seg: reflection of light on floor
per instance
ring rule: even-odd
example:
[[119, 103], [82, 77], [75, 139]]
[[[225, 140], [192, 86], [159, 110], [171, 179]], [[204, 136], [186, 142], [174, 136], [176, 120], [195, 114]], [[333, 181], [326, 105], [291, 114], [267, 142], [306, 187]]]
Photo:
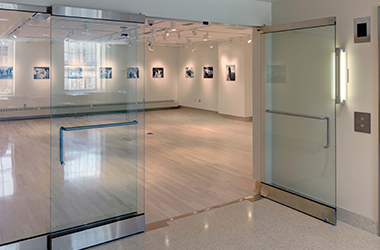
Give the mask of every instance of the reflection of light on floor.
[[80, 180], [90, 178], [96, 178], [100, 177], [101, 172], [102, 150], [105, 145], [105, 137], [102, 137], [101, 131], [97, 130], [89, 130], [85, 132], [85, 135], [86, 136], [82, 136], [84, 133], [82, 132], [70, 132], [65, 135], [65, 161], [66, 165], [64, 167], [64, 179], [72, 181], [75, 180]]
[[8, 146], [6, 150], [1, 150], [0, 153], [0, 197], [5, 197], [10, 196], [14, 194], [14, 181], [12, 173], [13, 168], [12, 153], [12, 144], [8, 142]]

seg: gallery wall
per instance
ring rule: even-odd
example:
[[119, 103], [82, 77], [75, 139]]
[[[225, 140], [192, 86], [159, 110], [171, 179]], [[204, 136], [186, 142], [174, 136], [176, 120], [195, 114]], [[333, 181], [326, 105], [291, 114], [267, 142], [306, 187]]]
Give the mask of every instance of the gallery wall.
[[[377, 232], [377, 226], [369, 220], [378, 221], [378, 198], [379, 194], [378, 163], [378, 145], [379, 141], [378, 128], [379, 124], [378, 109], [379, 101], [378, 92], [378, 62], [377, 11], [379, 4], [378, 0], [357, 1], [353, 0], [321, 0], [317, 1], [309, 0], [290, 0], [273, 3], [273, 23], [278, 24], [333, 16], [337, 16], [336, 33], [336, 47], [345, 47], [348, 55], [348, 67], [350, 72], [348, 88], [348, 98], [345, 105], [337, 105], [337, 203], [338, 207], [358, 215], [366, 217], [371, 220], [362, 219], [358, 220], [366, 229], [375, 233]], [[377, 35], [371, 35], [371, 43], [354, 44], [354, 18], [371, 16], [371, 33]], [[371, 112], [371, 134], [366, 134], [354, 132], [354, 111]], [[342, 214], [338, 212], [338, 218]]]
[[[213, 44], [214, 48], [210, 49], [209, 43], [196, 44], [196, 53], [192, 52], [191, 48], [183, 49], [178, 49], [178, 69], [177, 73], [178, 77], [178, 97], [180, 105], [190, 107], [214, 111], [218, 111], [218, 65], [218, 43]], [[211, 79], [205, 79], [203, 76], [203, 67], [211, 65], [214, 69], [214, 77]], [[194, 70], [194, 78], [185, 78], [185, 67], [192, 67]]]

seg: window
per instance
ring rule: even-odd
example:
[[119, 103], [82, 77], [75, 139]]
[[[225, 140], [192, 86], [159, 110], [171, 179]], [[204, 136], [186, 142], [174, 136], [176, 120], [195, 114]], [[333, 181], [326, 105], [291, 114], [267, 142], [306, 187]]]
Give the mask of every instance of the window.
[[14, 68], [13, 65], [14, 43], [11, 41], [0, 41], [0, 95], [13, 95], [14, 90], [13, 71]]
[[104, 91], [105, 85], [100, 82], [98, 78], [96, 68], [99, 68], [98, 55], [100, 52], [100, 45], [96, 43], [90, 42], [74, 42], [70, 41], [68, 42], [64, 42], [64, 60], [65, 64], [64, 75], [65, 76], [64, 83], [64, 90], [69, 91]]

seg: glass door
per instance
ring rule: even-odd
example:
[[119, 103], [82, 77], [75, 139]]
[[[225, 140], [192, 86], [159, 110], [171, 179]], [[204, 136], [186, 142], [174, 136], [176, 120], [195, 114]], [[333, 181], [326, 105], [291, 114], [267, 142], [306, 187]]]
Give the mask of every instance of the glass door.
[[[51, 48], [52, 75], [51, 92], [51, 217], [52, 249], [79, 249], [107, 241], [133, 233], [145, 230], [144, 210], [144, 79], [139, 71], [144, 69], [144, 47], [143, 26], [137, 23], [58, 16], [51, 16], [51, 33], [52, 37]], [[120, 225], [115, 224], [119, 231], [112, 231], [112, 227], [101, 226], [119, 222], [133, 220], [132, 224], [123, 229], [126, 235], [119, 235]], [[69, 244], [62, 239], [69, 233], [73, 233]], [[76, 12], [65, 11], [64, 14]], [[86, 243], [80, 242], [85, 238]], [[94, 230], [99, 227], [99, 231]]]
[[333, 224], [336, 222], [335, 214], [336, 202], [336, 158], [335, 125], [335, 18], [331, 21], [324, 19], [320, 25], [307, 22], [303, 28], [302, 23], [296, 24], [293, 29], [289, 25], [282, 29], [268, 28], [264, 35], [265, 39], [265, 170], [263, 172], [263, 183], [261, 192], [264, 196], [275, 200]]

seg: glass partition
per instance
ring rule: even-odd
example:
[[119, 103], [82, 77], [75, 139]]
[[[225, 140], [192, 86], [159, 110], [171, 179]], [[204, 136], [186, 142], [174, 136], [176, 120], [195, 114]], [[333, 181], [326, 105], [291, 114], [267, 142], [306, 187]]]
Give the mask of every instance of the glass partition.
[[335, 26], [325, 26], [327, 27], [310, 28], [265, 34], [265, 59], [266, 65], [265, 100], [265, 169], [263, 179], [265, 183], [319, 202], [332, 207], [336, 207], [335, 122], [335, 66], [334, 62], [335, 42]]
[[50, 231], [50, 143], [49, 122], [50, 110], [50, 15], [38, 13], [0, 10], [0, 119], [0, 222], [1, 226], [0, 235], [0, 245], [45, 234]]
[[51, 231], [55, 232], [123, 216], [131, 216], [144, 213], [144, 74], [139, 71], [144, 69], [144, 48], [143, 25], [132, 23], [53, 16], [51, 22], [51, 51], [52, 73], [51, 96]]

